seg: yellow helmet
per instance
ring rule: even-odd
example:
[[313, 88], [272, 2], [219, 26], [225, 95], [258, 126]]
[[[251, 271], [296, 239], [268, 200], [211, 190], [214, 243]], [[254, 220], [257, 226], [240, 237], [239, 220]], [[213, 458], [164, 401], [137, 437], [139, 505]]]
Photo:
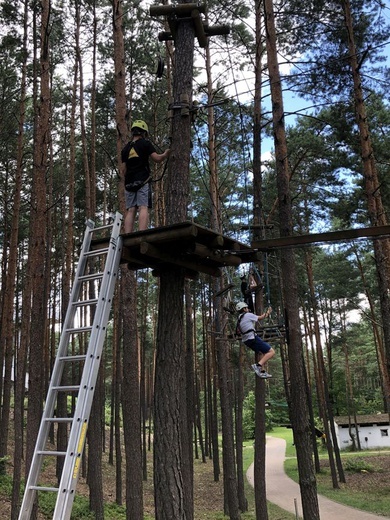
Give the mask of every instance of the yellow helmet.
[[144, 121], [140, 120], [137, 120], [133, 122], [131, 129], [132, 130], [136, 128], [148, 133], [148, 127], [146, 123]]

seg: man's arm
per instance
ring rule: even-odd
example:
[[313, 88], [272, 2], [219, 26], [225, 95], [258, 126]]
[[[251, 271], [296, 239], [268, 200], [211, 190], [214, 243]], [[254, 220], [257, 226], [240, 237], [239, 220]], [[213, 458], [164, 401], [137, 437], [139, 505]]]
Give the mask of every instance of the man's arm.
[[272, 310], [272, 309], [270, 306], [265, 313], [256, 317], [258, 317], [258, 320], [262, 320], [266, 318], [271, 314]]
[[163, 161], [168, 158], [170, 153], [170, 149], [166, 149], [162, 154], [158, 154], [157, 152], [153, 152], [150, 156], [154, 162], [159, 163]]

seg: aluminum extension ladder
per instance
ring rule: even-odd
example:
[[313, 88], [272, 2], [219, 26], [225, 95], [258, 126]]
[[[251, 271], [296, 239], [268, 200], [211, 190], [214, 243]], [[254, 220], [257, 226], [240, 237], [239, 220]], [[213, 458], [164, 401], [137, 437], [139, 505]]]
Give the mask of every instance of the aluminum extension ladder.
[[[38, 491], [53, 492], [58, 493], [52, 520], [66, 520], [70, 519], [78, 479], [89, 419], [112, 302], [122, 250], [122, 240], [120, 234], [122, 215], [116, 212], [114, 222], [109, 225], [95, 228], [93, 222], [88, 219], [81, 251], [59, 344], [42, 418], [19, 516], [19, 520], [30, 520], [35, 499]], [[39, 483], [39, 479], [44, 457], [64, 457], [61, 477], [59, 487], [48, 487]], [[55, 451], [47, 447], [49, 434], [52, 426], [60, 423], [68, 423], [68, 443], [66, 452]], [[77, 398], [72, 417], [60, 417], [56, 416], [57, 396], [63, 392]], [[75, 385], [66, 384], [64, 375], [72, 364], [83, 364], [79, 384]], [[111, 235], [106, 248], [93, 250], [91, 246], [93, 234], [102, 231], [106, 234], [111, 227]], [[89, 342], [83, 353], [76, 351], [84, 338]], [[96, 292], [96, 298], [90, 298], [91, 290]], [[67, 411], [69, 406], [67, 397]]]

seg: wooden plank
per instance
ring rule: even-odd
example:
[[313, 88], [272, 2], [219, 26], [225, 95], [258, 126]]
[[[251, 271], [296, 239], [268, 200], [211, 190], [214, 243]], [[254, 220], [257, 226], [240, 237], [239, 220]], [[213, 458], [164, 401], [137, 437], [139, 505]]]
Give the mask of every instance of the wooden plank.
[[[197, 272], [187, 269], [185, 269], [184, 273], [184, 277], [191, 280], [198, 280], [199, 278], [199, 272]], [[152, 271], [152, 275], [156, 277], [159, 277], [161, 273], [160, 270], [157, 269], [153, 269]]]
[[337, 242], [350, 240], [358, 238], [374, 238], [390, 236], [390, 225], [380, 226], [343, 230], [321, 233], [316, 233], [298, 236], [289, 236], [257, 241], [252, 242], [252, 247], [261, 251], [266, 251], [274, 249], [279, 249], [287, 247], [298, 247], [306, 245], [324, 242]]
[[148, 261], [148, 256], [156, 259], [163, 264], [172, 264], [173, 266], [177, 265], [185, 268], [190, 270], [202, 272], [208, 274], [212, 276], [217, 277], [221, 276], [221, 272], [219, 268], [205, 265], [200, 262], [195, 262], [192, 260], [188, 260], [180, 258], [175, 257], [155, 246], [147, 242], [143, 242], [140, 247], [140, 253], [146, 257], [145, 262], [146, 264]]
[[169, 227], [165, 228], [156, 228], [140, 232], [122, 235], [123, 241], [123, 247], [128, 248], [139, 245], [146, 241], [156, 243], [160, 242], [177, 241], [184, 239], [192, 239], [198, 237], [198, 230], [196, 226], [188, 223], [187, 225], [179, 227], [177, 229]]
[[191, 16], [193, 20], [196, 34], [198, 41], [200, 47], [203, 48], [207, 47], [207, 40], [202, 20], [200, 16], [200, 12], [198, 9], [194, 9], [191, 13]]
[[211, 260], [211, 261], [221, 265], [228, 265], [239, 266], [241, 263], [241, 259], [239, 256], [226, 253], [224, 251], [216, 250], [210, 248], [202, 244], [196, 243], [190, 245], [187, 249], [188, 252], [196, 256], [200, 257], [200, 262], [203, 259]]

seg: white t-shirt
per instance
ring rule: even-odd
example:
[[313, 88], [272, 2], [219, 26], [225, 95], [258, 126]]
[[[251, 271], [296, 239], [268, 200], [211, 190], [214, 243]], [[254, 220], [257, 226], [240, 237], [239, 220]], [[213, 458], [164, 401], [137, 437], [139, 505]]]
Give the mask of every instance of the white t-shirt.
[[245, 312], [241, 318], [239, 325], [241, 332], [242, 336], [241, 338], [243, 342], [250, 340], [255, 338], [256, 333], [254, 331], [255, 325], [258, 321], [258, 316], [254, 314], [249, 312]]

